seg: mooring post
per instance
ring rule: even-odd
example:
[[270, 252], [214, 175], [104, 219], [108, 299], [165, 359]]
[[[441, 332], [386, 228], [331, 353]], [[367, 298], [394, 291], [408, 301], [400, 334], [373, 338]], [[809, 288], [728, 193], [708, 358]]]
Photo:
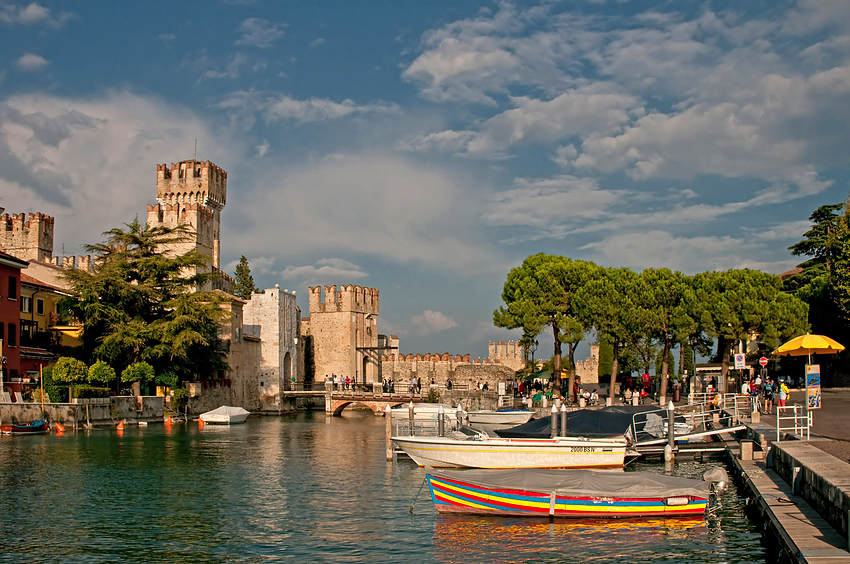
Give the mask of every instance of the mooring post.
[[553, 404], [551, 409], [550, 428], [551, 426], [550, 434], [550, 438], [555, 438], [558, 434], [558, 411], [556, 405]]
[[566, 437], [567, 435], [567, 411], [566, 404], [562, 402], [560, 410], [560, 432], [561, 436]]
[[456, 412], [457, 428], [459, 429], [463, 426], [464, 422], [464, 411], [461, 404], [460, 405], [460, 401], [457, 406]]
[[385, 419], [386, 458], [388, 462], [393, 460], [392, 431], [392, 412], [389, 404], [387, 404], [383, 412]]
[[672, 462], [675, 457], [674, 450], [675, 452], [675, 432], [674, 434], [675, 425], [674, 421], [675, 417], [675, 408], [673, 402], [669, 401], [667, 409], [668, 413], [668, 427], [667, 431], [668, 439], [668, 443], [665, 447], [664, 456], [665, 461]]
[[438, 411], [438, 437], [445, 437], [445, 413], [444, 409], [442, 405], [440, 405]]
[[409, 436], [414, 436], [414, 413], [415, 409], [412, 400], [411, 400], [408, 407], [409, 421]]

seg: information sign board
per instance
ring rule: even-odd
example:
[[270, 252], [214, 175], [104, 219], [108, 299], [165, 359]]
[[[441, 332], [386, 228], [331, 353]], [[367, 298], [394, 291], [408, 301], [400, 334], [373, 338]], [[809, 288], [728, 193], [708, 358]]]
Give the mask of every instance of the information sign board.
[[807, 405], [809, 409], [817, 409], [821, 408], [821, 390], [820, 369], [819, 365], [806, 365], [806, 379], [807, 401]]
[[739, 354], [735, 354], [734, 361], [734, 369], [742, 369], [746, 368], [745, 361], [745, 355], [741, 353], [737, 353]]

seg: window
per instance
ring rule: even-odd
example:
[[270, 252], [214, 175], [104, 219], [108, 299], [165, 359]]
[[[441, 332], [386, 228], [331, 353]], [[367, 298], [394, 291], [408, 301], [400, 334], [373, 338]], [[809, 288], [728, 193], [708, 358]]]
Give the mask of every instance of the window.
[[10, 323], [8, 325], [8, 347], [17, 347], [17, 325]]
[[9, 276], [8, 294], [8, 298], [13, 300], [17, 300], [17, 278], [13, 276]]
[[35, 313], [38, 315], [44, 315], [44, 300], [39, 298], [36, 298], [36, 309]]
[[32, 298], [27, 296], [21, 296], [20, 307], [20, 311], [23, 313], [32, 313], [31, 303], [32, 305]]

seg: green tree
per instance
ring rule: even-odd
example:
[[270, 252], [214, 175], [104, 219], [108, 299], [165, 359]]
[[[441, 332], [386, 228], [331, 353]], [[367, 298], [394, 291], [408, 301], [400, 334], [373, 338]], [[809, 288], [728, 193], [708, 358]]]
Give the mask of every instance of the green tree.
[[638, 328], [633, 297], [638, 288], [638, 275], [628, 268], [606, 268], [599, 271], [597, 275], [576, 292], [575, 299], [577, 314], [587, 326], [595, 329], [599, 338], [611, 346], [611, 364], [609, 397], [614, 397], [617, 376], [621, 370], [620, 363], [621, 352], [626, 345], [636, 339]]
[[147, 362], [159, 372], [172, 371], [182, 380], [189, 380], [227, 366], [215, 347], [219, 324], [230, 314], [219, 306], [224, 298], [221, 292], [196, 291], [209, 281], [212, 275], [205, 272], [207, 259], [195, 250], [176, 255], [161, 251], [185, 240], [190, 232], [184, 225], [175, 228], [141, 225], [136, 218], [131, 224], [105, 232], [105, 242], [85, 247], [96, 256], [94, 272], [68, 268], [64, 273], [73, 290], [73, 296], [66, 304], [70, 312], [83, 323], [83, 345], [89, 356], [107, 361], [114, 367], [125, 367], [141, 361]]
[[710, 335], [718, 340], [718, 355], [721, 359], [724, 382], [728, 373], [732, 346], [739, 341], [746, 342], [752, 338], [760, 337], [770, 348], [776, 348], [783, 340], [806, 332], [808, 328], [807, 317], [809, 306], [797, 298], [782, 291], [782, 282], [778, 276], [754, 270], [742, 269], [720, 272], [710, 272], [697, 275], [695, 280], [702, 324]]
[[552, 330], [554, 345], [554, 381], [556, 393], [560, 394], [561, 384], [561, 343], [568, 343], [570, 352], [570, 375], [569, 388], [573, 385], [575, 370], [573, 355], [576, 346], [585, 332], [583, 325], [577, 320], [573, 300], [574, 293], [591, 279], [598, 268], [590, 262], [573, 260], [563, 257], [540, 253], [526, 258], [522, 265], [511, 270], [503, 287], [502, 298], [505, 304], [494, 312], [494, 324], [499, 327], [523, 329], [524, 333], [539, 334], [546, 326]]
[[249, 300], [253, 293], [257, 292], [250, 270], [249, 264], [246, 257], [242, 255], [239, 262], [236, 267], [234, 275], [235, 283], [233, 290], [234, 295], [244, 300]]
[[70, 357], [60, 357], [53, 367], [52, 373], [52, 377], [54, 381], [60, 382], [68, 384], [69, 398], [73, 398], [72, 389], [74, 384], [81, 384], [86, 382], [88, 377], [88, 368], [85, 363], [77, 359]]
[[123, 371], [121, 377], [123, 382], [130, 383], [140, 382], [141, 383], [147, 383], [153, 381], [155, 378], [155, 372], [152, 366], [145, 362], [138, 362], [130, 365]]
[[92, 384], [99, 384], [103, 385], [113, 381], [116, 377], [116, 372], [110, 365], [103, 361], [99, 360], [89, 367], [87, 376], [88, 378], [88, 382]]

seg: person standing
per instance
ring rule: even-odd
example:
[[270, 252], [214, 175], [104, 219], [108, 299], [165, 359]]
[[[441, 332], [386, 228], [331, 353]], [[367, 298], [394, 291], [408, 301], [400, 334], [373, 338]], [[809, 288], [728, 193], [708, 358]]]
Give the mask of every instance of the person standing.
[[764, 384], [763, 390], [765, 410], [766, 414], [772, 414], [773, 406], [773, 402], [774, 390], [775, 386], [771, 378], [767, 377]]
[[786, 384], [784, 380], [780, 380], [779, 389], [779, 398], [778, 407], [786, 407], [786, 401], [790, 393], [790, 390]]

